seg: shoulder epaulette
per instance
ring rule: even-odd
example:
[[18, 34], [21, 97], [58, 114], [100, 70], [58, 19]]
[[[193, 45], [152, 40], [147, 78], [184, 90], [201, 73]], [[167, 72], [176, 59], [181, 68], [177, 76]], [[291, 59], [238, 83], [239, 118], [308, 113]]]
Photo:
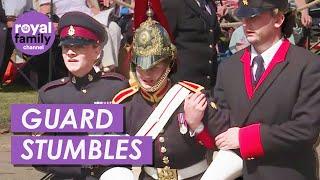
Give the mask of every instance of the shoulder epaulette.
[[188, 89], [194, 92], [199, 92], [204, 89], [204, 87], [198, 84], [187, 81], [183, 81], [179, 82], [179, 84]]
[[62, 78], [48, 83], [42, 87], [43, 91], [45, 92], [51, 89], [67, 84], [69, 82], [69, 78], [65, 77], [66, 78]]
[[110, 72], [103, 72], [102, 74], [101, 72], [101, 77], [104, 78], [114, 78], [124, 81], [127, 79], [122, 75], [118, 73]]
[[112, 101], [112, 104], [120, 104], [122, 101], [131, 96], [137, 92], [138, 92], [139, 88], [138, 86], [132, 86], [134, 87], [130, 87], [123, 90], [116, 94]]

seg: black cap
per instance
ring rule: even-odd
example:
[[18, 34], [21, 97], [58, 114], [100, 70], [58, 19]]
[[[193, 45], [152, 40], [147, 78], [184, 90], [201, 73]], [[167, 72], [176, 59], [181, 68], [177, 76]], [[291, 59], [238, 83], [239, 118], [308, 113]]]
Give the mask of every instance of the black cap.
[[289, 9], [289, 5], [288, 0], [239, 0], [239, 7], [236, 12], [236, 16], [237, 16], [240, 18], [245, 18], [257, 16], [263, 12], [267, 11], [271, 11], [275, 9], [279, 9], [281, 11], [285, 12]]
[[83, 45], [100, 43], [104, 43], [108, 40], [107, 39], [106, 31], [103, 25], [96, 20], [90, 16], [84, 13], [80, 12], [68, 12], [61, 17], [58, 28], [58, 31], [60, 35], [60, 45]]

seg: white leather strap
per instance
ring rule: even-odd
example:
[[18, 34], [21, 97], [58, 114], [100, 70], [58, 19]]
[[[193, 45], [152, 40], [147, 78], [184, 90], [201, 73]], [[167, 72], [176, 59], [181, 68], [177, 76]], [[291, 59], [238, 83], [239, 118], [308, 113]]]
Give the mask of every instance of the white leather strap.
[[135, 136], [152, 136], [152, 139], [155, 139], [167, 123], [172, 115], [188, 95], [191, 92], [188, 89], [178, 84], [175, 84], [167, 93], [156, 108], [155, 109]]

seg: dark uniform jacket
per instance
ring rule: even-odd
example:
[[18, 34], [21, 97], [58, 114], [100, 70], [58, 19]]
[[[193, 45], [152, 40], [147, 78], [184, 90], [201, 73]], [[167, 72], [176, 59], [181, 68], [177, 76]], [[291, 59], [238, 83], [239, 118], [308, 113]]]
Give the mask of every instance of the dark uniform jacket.
[[[179, 130], [178, 114], [184, 112], [183, 103], [182, 103], [173, 114], [161, 133], [157, 137], [154, 141], [153, 146], [153, 162], [152, 167], [161, 168], [168, 166], [173, 169], [182, 169], [195, 164], [205, 159], [206, 148], [202, 145], [206, 143], [202, 138], [196, 137], [190, 137], [189, 131], [185, 134], [181, 134]], [[126, 132], [133, 137], [140, 129], [155, 109], [156, 104], [146, 100], [146, 95], [140, 90], [134, 90], [134, 88], [129, 88], [121, 93], [128, 97], [123, 101], [126, 111]], [[215, 121], [214, 124], [215, 128], [212, 128], [212, 135], [216, 135], [224, 131], [228, 127], [227, 120], [222, 118], [216, 118], [221, 121]], [[209, 106], [206, 112], [203, 121], [206, 127], [207, 119], [222, 113], [216, 113], [216, 110]], [[140, 175], [140, 179], [152, 179], [150, 176], [146, 175], [144, 171]], [[190, 179], [200, 179], [201, 176], [196, 176]], [[159, 94], [161, 99], [164, 95]], [[129, 90], [133, 89], [133, 91]]]
[[[122, 89], [128, 86], [128, 85], [123, 76], [119, 74], [113, 73], [103, 73], [103, 75], [100, 73], [96, 73], [92, 70], [89, 74], [81, 78], [74, 77], [67, 77], [57, 80], [53, 81], [42, 87], [39, 91], [39, 102], [47, 104], [68, 104], [72, 103], [79, 104], [84, 104], [98, 102], [110, 102], [117, 92]], [[92, 78], [88, 76], [91, 74]]]
[[215, 89], [215, 93], [220, 105], [229, 108], [230, 112], [230, 126], [242, 127], [239, 134], [240, 144], [240, 151], [244, 161], [243, 178], [250, 180], [262, 180], [266, 179], [275, 180], [281, 180], [285, 179], [296, 180], [311, 180], [316, 179], [316, 160], [313, 146], [319, 136], [320, 116], [320, 61], [319, 56], [314, 55], [304, 49], [289, 44], [286, 40], [281, 46], [254, 90], [251, 85], [250, 53], [249, 48], [238, 53], [220, 65], [218, 75], [218, 80]]
[[[39, 103], [50, 104], [91, 104], [97, 102], [110, 102], [117, 92], [124, 88], [128, 86], [127, 80], [125, 81], [124, 77], [118, 74], [114, 73], [96, 73], [93, 69], [89, 74], [81, 78], [79, 78], [72, 76], [63, 78], [49, 83], [42, 87], [39, 91]], [[86, 172], [81, 166], [51, 166], [45, 167], [37, 167], [37, 169], [47, 172], [53, 172], [57, 177], [64, 178], [76, 177], [78, 178], [82, 176], [83, 178], [87, 175], [90, 175], [90, 171]], [[94, 176], [99, 177], [103, 173], [104, 169], [99, 169]]]
[[215, 85], [217, 69], [217, 55], [215, 45], [218, 39], [220, 33], [220, 29], [216, 15], [215, 6], [212, 1], [208, 1], [211, 11], [211, 15], [207, 12], [199, 7], [196, 0], [161, 0], [162, 8], [168, 20], [170, 28], [175, 39], [175, 44], [178, 51], [178, 59], [177, 72], [173, 76], [176, 81], [187, 80], [201, 85], [208, 89]]

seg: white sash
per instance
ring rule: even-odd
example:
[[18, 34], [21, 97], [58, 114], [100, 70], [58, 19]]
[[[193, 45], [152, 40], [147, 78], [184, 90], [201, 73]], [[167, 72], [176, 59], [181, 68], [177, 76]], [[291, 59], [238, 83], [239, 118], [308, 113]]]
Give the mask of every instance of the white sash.
[[153, 141], [158, 135], [167, 123], [172, 115], [188, 95], [191, 92], [188, 89], [178, 84], [175, 84], [166, 94], [159, 104], [155, 109], [135, 136], [152, 136]]

